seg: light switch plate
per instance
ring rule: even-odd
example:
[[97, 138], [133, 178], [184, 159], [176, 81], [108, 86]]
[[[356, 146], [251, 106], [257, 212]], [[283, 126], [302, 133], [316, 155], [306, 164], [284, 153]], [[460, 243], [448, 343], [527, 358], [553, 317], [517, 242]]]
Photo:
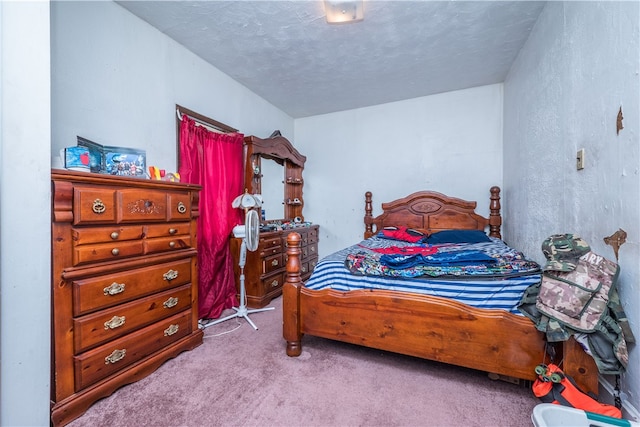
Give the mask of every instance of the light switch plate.
[[585, 152], [584, 148], [579, 150], [578, 150], [576, 158], [576, 166], [577, 170], [581, 170], [584, 169], [585, 164], [584, 163]]

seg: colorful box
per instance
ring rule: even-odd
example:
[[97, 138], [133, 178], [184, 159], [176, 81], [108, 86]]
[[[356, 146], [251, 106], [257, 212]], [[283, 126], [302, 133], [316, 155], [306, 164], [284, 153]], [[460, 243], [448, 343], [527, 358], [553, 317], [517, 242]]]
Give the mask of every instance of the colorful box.
[[90, 172], [90, 159], [89, 150], [84, 147], [79, 147], [68, 147], [64, 149], [64, 167], [70, 170], [83, 171]]
[[146, 177], [146, 156], [145, 152], [141, 150], [118, 147], [105, 147], [105, 173], [112, 175], [140, 177]]
[[90, 164], [89, 162], [90, 171], [96, 173], [101, 173], [104, 169], [104, 157], [103, 146], [94, 142], [81, 137], [77, 135], [77, 146], [86, 148], [89, 152]]
[[126, 176], [146, 178], [146, 151], [132, 148], [109, 146], [104, 146], [77, 135], [77, 145], [87, 149], [89, 153], [91, 172], [122, 176]]

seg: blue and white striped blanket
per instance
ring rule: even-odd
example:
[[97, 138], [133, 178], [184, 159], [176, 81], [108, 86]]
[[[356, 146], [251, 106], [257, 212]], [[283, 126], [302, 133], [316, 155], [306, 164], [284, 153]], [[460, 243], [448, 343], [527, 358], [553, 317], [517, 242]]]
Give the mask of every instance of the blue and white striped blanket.
[[[517, 306], [526, 288], [541, 281], [540, 267], [536, 263], [526, 260], [522, 254], [506, 245], [501, 239], [490, 238], [491, 242], [468, 244], [449, 244], [438, 247], [438, 251], [451, 253], [463, 250], [482, 251], [497, 260], [502, 269], [465, 266], [472, 274], [448, 266], [439, 271], [430, 266], [428, 271], [418, 274], [415, 270], [405, 271], [389, 269], [374, 261], [382, 255], [372, 250], [374, 248], [385, 248], [412, 244], [376, 237], [372, 237], [359, 243], [332, 254], [320, 260], [311, 276], [305, 285], [308, 289], [317, 290], [329, 288], [341, 291], [364, 289], [380, 289], [411, 292], [449, 298], [476, 308], [489, 309], [502, 309], [521, 316]], [[357, 259], [366, 259], [366, 263], [353, 262]]]

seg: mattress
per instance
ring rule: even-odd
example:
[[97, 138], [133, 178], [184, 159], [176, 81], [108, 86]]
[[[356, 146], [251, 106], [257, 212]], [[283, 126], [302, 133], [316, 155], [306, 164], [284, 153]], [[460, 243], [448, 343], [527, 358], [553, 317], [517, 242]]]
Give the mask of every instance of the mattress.
[[374, 236], [330, 255], [320, 260], [305, 286], [313, 290], [331, 289], [342, 291], [365, 289], [378, 289], [417, 293], [447, 298], [481, 309], [501, 309], [517, 315], [522, 315], [517, 307], [525, 290], [541, 281], [541, 273], [539, 265], [526, 259], [523, 254], [511, 248], [502, 240], [491, 237], [489, 242], [437, 245], [429, 247], [441, 254], [452, 255], [463, 251], [476, 253], [480, 252], [493, 258], [496, 262], [474, 264], [433, 266], [433, 264], [413, 266], [409, 268], [390, 268], [379, 262], [381, 257], [397, 248], [414, 247], [414, 244], [387, 239]]

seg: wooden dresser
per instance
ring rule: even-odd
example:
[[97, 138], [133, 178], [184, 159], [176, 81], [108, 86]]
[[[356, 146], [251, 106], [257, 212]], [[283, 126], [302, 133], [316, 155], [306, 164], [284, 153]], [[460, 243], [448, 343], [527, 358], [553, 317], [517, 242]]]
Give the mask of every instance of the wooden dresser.
[[145, 377], [167, 360], [202, 343], [203, 332], [198, 328], [196, 222], [198, 211], [199, 186], [60, 170], [52, 170], [52, 369], [51, 392], [53, 425], [63, 425], [83, 414], [92, 403], [113, 393], [117, 388]]
[[[301, 235], [301, 275], [302, 281], [306, 281], [317, 264], [318, 258], [318, 247], [319, 225], [279, 231], [260, 233], [259, 245], [257, 250], [253, 252], [247, 252], [246, 264], [244, 269], [247, 300], [247, 306], [254, 308], [260, 308], [268, 305], [272, 299], [281, 295], [286, 273], [286, 256], [287, 244], [286, 240], [289, 233], [295, 231]], [[231, 250], [236, 261], [239, 256], [242, 239], [231, 238]], [[236, 284], [239, 290], [240, 267], [236, 263], [235, 270]]]

